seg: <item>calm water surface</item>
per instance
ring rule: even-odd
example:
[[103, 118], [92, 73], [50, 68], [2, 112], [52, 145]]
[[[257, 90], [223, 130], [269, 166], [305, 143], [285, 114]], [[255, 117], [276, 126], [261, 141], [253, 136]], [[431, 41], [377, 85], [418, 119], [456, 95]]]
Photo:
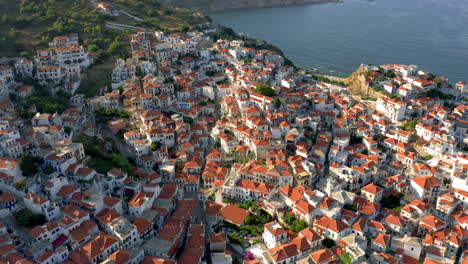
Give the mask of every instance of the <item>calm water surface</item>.
[[390, 63], [417, 64], [422, 68], [430, 70], [439, 76], [445, 76], [452, 82], [463, 80], [468, 81], [468, 0], [344, 0], [344, 3], [332, 3], [270, 8], [247, 9], [210, 13], [214, 21], [256, 38], [261, 38], [279, 47], [297, 66], [317, 69], [323, 74], [347, 75], [354, 71], [361, 63], [384, 64]]

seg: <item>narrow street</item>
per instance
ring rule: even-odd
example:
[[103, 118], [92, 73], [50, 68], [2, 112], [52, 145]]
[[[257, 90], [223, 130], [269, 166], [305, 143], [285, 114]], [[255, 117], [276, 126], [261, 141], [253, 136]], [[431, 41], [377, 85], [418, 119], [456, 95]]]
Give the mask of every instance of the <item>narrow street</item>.
[[[185, 193], [184, 191], [184, 200], [194, 200], [198, 201], [197, 204], [194, 215], [194, 223], [197, 224], [201, 224], [205, 225], [205, 258], [208, 264], [212, 263], [211, 259], [210, 242], [209, 244], [211, 231], [208, 225], [208, 222], [205, 210], [204, 209], [200, 203], [199, 197], [200, 193], [198, 192], [190, 192], [186, 191]], [[183, 249], [180, 250], [183, 251]]]

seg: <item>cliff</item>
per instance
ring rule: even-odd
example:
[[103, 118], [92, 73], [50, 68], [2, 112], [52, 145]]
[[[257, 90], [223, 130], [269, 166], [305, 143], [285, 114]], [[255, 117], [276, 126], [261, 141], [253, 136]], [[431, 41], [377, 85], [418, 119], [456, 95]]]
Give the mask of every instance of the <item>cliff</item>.
[[371, 88], [370, 90], [369, 84], [367, 80], [367, 70], [363, 67], [361, 67], [356, 71], [346, 78], [344, 82], [349, 85], [348, 87], [348, 91], [353, 95], [367, 95], [373, 92]]
[[309, 4], [320, 3], [333, 2], [337, 2], [340, 0], [164, 0], [165, 3], [169, 5], [173, 5], [185, 8], [201, 11], [220, 11], [230, 9], [252, 8], [261, 7], [270, 7], [277, 6], [296, 5]]

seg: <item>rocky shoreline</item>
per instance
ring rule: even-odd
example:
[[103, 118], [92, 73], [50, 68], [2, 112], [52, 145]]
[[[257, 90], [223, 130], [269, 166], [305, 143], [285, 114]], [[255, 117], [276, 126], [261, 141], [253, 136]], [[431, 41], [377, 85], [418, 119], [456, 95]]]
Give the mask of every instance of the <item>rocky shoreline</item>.
[[173, 0], [171, 1], [167, 1], [167, 4], [175, 5], [181, 7], [203, 12], [215, 12], [234, 9], [255, 8], [273, 7], [282, 6], [314, 4], [333, 2], [341, 2], [341, 0]]

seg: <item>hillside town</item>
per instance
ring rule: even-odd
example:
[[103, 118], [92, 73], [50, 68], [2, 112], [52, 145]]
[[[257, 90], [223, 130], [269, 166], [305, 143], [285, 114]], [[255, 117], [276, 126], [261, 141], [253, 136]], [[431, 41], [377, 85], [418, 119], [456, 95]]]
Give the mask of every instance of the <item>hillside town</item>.
[[[77, 35], [55, 36], [47, 49], [37, 50], [32, 58], [19, 58], [10, 65], [0, 65], [0, 263], [81, 264], [168, 264], [172, 263], [319, 264], [345, 263], [404, 264], [468, 264], [468, 83], [439, 77], [414, 65], [363, 65], [369, 86], [381, 97], [356, 96], [348, 92], [347, 85], [299, 70], [281, 55], [257, 42], [218, 36], [218, 27], [208, 22], [184, 33], [137, 30], [129, 36], [130, 57], [116, 59], [111, 76], [100, 76], [111, 83], [96, 96], [88, 98], [77, 92], [85, 70], [96, 62], [94, 55], [86, 49]], [[68, 100], [69, 104], [64, 111], [39, 112], [34, 104], [27, 107], [28, 115], [18, 111], [18, 106], [42, 90]]]

